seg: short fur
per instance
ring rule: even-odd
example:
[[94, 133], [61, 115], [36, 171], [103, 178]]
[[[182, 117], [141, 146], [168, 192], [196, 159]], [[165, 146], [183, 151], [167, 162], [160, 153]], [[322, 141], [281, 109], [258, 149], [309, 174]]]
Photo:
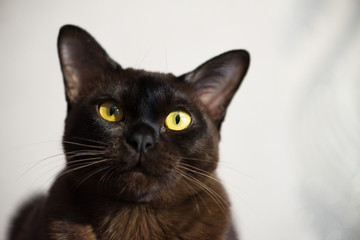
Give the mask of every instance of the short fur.
[[[109, 57], [99, 44], [87, 32], [77, 27], [68, 25], [61, 28], [58, 40], [58, 46], [61, 68], [63, 73], [68, 111], [63, 139], [63, 146], [67, 161], [65, 169], [61, 172], [47, 194], [36, 198], [24, 206], [15, 219], [9, 238], [13, 240], [33, 239], [46, 240], [80, 239], [95, 240], [136, 239], [149, 240], [166, 239], [189, 240], [213, 240], [236, 239], [235, 231], [231, 225], [229, 202], [226, 192], [216, 175], [218, 156], [219, 131], [228, 105], [246, 73], [249, 63], [249, 54], [243, 50], [234, 50], [218, 56], [201, 65], [193, 71], [178, 77], [173, 75], [132, 69], [124, 69]], [[191, 115], [191, 124], [182, 131], [169, 130], [164, 122], [168, 114], [178, 109]], [[108, 122], [99, 115], [99, 106], [105, 101], [110, 100], [117, 103], [124, 113], [124, 119], [119, 122]]]

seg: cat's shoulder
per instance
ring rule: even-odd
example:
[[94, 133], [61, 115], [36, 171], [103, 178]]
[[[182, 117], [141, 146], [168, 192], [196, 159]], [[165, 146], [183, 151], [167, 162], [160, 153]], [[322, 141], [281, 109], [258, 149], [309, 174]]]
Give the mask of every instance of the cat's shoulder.
[[37, 194], [32, 197], [28, 200], [22, 205], [13, 219], [11, 223], [10, 228], [8, 239], [26, 239], [22, 235], [26, 232], [28, 239], [33, 239], [29, 234], [31, 235], [31, 233], [36, 234], [37, 231], [33, 231], [40, 227], [39, 216], [44, 210], [44, 206], [46, 199], [45, 194]]

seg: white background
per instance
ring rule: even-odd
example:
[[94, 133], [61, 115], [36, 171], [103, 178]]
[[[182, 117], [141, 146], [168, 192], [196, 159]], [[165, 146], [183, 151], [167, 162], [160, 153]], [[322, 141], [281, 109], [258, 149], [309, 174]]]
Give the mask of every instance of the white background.
[[56, 40], [59, 28], [68, 23], [79, 25], [87, 30], [100, 42], [110, 55], [124, 67], [137, 67], [155, 71], [172, 72], [178, 75], [191, 70], [211, 57], [232, 49], [245, 48], [251, 53], [251, 65], [247, 76], [229, 109], [222, 131], [220, 174], [231, 195], [237, 226], [244, 240], [313, 240], [360, 239], [360, 10], [360, 2], [356, 0], [332, 0], [212, 1], [208, 0], [98, 1], [52, 1], [0, 0], [0, 227], [0, 239], [4, 239], [9, 219], [19, 204], [36, 192], [46, 190], [65, 162], [61, 154], [48, 159], [42, 159], [61, 153], [61, 138], [66, 106], [56, 47]]

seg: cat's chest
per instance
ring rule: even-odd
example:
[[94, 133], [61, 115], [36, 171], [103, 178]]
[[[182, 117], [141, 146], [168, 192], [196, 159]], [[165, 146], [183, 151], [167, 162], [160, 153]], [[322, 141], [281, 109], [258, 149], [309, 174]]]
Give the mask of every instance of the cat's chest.
[[[121, 209], [103, 218], [98, 226], [99, 234], [101, 239], [140, 239], [147, 240], [168, 239], [173, 234], [167, 230], [174, 228], [171, 219], [158, 210], [145, 206], [140, 205]], [[169, 239], [176, 239], [174, 236]]]

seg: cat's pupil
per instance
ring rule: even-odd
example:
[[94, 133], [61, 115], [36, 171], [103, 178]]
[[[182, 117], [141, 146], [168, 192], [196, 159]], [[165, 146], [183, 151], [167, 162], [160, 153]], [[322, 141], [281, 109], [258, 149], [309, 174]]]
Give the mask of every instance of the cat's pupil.
[[175, 123], [178, 124], [179, 124], [179, 123], [181, 119], [180, 115], [178, 115], [180, 114], [176, 115], [175, 119]]
[[112, 105], [109, 111], [110, 116], [111, 116], [115, 113], [117, 108], [115, 108], [117, 107], [113, 105], [113, 107]]

